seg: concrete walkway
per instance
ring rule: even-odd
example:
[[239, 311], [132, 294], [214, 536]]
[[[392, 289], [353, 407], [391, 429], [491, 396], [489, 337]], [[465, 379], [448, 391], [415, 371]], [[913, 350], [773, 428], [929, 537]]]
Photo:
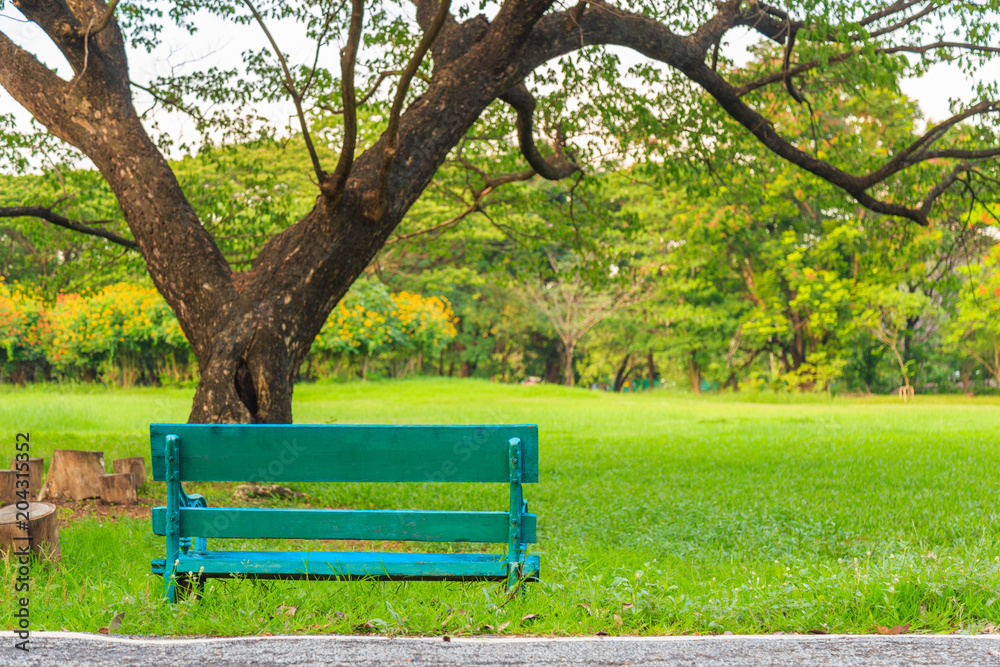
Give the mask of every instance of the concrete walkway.
[[165, 667], [171, 665], [355, 665], [376, 666], [405, 664], [459, 666], [530, 665], [671, 665], [709, 667], [753, 665], [784, 667], [790, 665], [868, 667], [944, 665], [953, 666], [1000, 666], [1000, 635], [956, 636], [927, 635], [891, 636], [760, 636], [605, 638], [482, 638], [466, 639], [327, 636], [168, 639], [47, 632], [32, 633], [29, 654], [14, 649], [12, 633], [0, 631], [0, 665], [98, 665], [102, 666], [153, 665]]

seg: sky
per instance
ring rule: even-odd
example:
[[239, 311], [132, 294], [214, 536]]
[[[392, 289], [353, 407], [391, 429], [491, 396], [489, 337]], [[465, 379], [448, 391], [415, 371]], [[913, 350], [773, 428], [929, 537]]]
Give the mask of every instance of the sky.
[[[136, 52], [130, 54], [130, 79], [143, 85], [159, 75], [169, 74], [172, 68], [188, 69], [208, 64], [233, 67], [241, 63], [241, 53], [247, 44], [263, 44], [263, 38], [257, 26], [238, 26], [215, 17], [209, 16], [198, 22], [201, 28], [195, 36], [172, 26], [165, 30], [163, 44], [151, 54]], [[903, 81], [902, 88], [904, 93], [917, 100], [928, 122], [941, 121], [949, 116], [949, 99], [969, 100], [975, 85], [957, 67], [942, 64], [937, 66], [925, 77]], [[34, 54], [65, 78], [70, 77], [70, 68], [46, 35], [32, 23], [26, 21], [9, 3], [0, 12], [0, 29], [14, 41]], [[291, 55], [293, 61], [307, 62], [312, 60], [311, 45], [297, 26], [286, 21], [269, 25], [280, 47]], [[191, 122], [176, 113], [156, 112], [155, 121], [178, 143], [197, 141]], [[738, 64], [750, 59], [748, 48], [759, 40], [757, 33], [745, 29], [731, 31], [724, 52]], [[288, 127], [292, 108], [289, 103], [272, 105], [256, 110], [280, 127]], [[19, 123], [26, 123], [30, 116], [0, 87], [0, 114], [13, 114]], [[980, 72], [979, 76], [988, 80], [1000, 80], [1000, 62], [995, 62]], [[142, 111], [150, 107], [152, 101], [146, 93], [136, 90], [134, 94], [137, 108]], [[336, 58], [336, 53], [332, 47], [327, 53], [330, 58]], [[641, 59], [637, 54], [629, 58]]]

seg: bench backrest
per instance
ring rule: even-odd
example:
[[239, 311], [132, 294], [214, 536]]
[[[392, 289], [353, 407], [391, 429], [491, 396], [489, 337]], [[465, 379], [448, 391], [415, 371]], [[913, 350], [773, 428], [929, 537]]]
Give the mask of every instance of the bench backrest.
[[[153, 509], [152, 521], [154, 533], [171, 535], [167, 517], [176, 516], [175, 538], [272, 538], [428, 541], [507, 542], [515, 548], [536, 541], [536, 517], [522, 508], [521, 483], [538, 481], [538, 433], [535, 425], [437, 426], [230, 425], [152, 424], [150, 428], [154, 480], [168, 482], [168, 507]], [[509, 482], [511, 491], [509, 511], [344, 510], [216, 508], [186, 506], [181, 481], [340, 482]], [[167, 464], [168, 435], [177, 459]], [[168, 471], [175, 462], [175, 479], [168, 481]]]
[[166, 435], [178, 435], [180, 481], [332, 482], [512, 482], [509, 460], [509, 440], [517, 437], [521, 442], [521, 466], [519, 483], [538, 482], [538, 431], [535, 425], [417, 426], [349, 425], [240, 425], [150, 424], [153, 479], [166, 481]]

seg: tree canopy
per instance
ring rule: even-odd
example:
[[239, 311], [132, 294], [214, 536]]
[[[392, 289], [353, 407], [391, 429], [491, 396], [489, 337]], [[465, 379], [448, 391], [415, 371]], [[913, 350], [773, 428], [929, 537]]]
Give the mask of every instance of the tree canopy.
[[[951, 118], [925, 126], [898, 96], [899, 82], [946, 60], [973, 74], [996, 57], [997, 2], [959, 3], [935, 0], [764, 3], [753, 0], [709, 2], [583, 2], [563, 7], [548, 0], [375, 2], [205, 2], [20, 0], [11, 4], [53, 42], [72, 71], [63, 78], [11, 38], [8, 22], [0, 23], [0, 86], [36, 120], [37, 133], [25, 132], [4, 118], [0, 151], [9, 169], [31, 169], [43, 155], [60, 164], [84, 157], [94, 171], [68, 178], [64, 169], [52, 168], [13, 202], [5, 189], [0, 218], [30, 218], [95, 238], [82, 252], [138, 252], [154, 283], [174, 312], [198, 362], [201, 377], [191, 416], [194, 421], [290, 421], [293, 380], [332, 309], [383, 249], [419, 232], [447, 227], [483, 209], [484, 201], [530, 179], [581, 183], [617, 165], [648, 171], [650, 178], [708, 196], [724, 184], [736, 200], [730, 206], [780, 230], [755, 240], [759, 225], [737, 233], [741, 256], [784, 252], [820, 227], [834, 240], [803, 260], [800, 273], [815, 272], [833, 295], [850, 264], [852, 233], [832, 234], [838, 217], [827, 213], [850, 202], [868, 212], [922, 225], [983, 206], [995, 184], [997, 84], [981, 81], [968, 101], [955, 101]], [[241, 181], [229, 180], [225, 146], [281, 135], [256, 109], [279, 101], [289, 105], [313, 186], [304, 206], [280, 206], [280, 179], [243, 170]], [[257, 41], [246, 45], [240, 65], [226, 69], [207, 59], [151, 80], [133, 81], [128, 58], [141, 50], [156, 53], [168, 25], [196, 36], [206, 17], [244, 27]], [[156, 132], [156, 115], [137, 107], [139, 96], [192, 117], [209, 161], [194, 182], [216, 181], [216, 196], [205, 198], [163, 152], [176, 138]], [[772, 341], [797, 334], [805, 297], [795, 275], [768, 276], [755, 324], [742, 335]], [[452, 193], [458, 211], [448, 217], [411, 231], [396, 230], [430, 185]], [[599, 219], [579, 222], [571, 209], [557, 227], [533, 210], [524, 214], [547, 234], [582, 244]], [[798, 193], [786, 167], [762, 167], [761, 155], [772, 155], [838, 188], [841, 195]], [[731, 61], [722, 45], [738, 29], [761, 38], [748, 63]], [[810, 309], [810, 330], [818, 342], [838, 315], [835, 303], [821, 315]], [[276, 26], [294, 25], [309, 54], [278, 42]], [[773, 212], [755, 205], [754, 200], [778, 187], [791, 195]], [[791, 356], [814, 366], [821, 361], [815, 341]], [[87, 198], [85, 188], [115, 196]], [[572, 184], [558, 196], [574, 202]], [[603, 229], [589, 240], [595, 255]]]

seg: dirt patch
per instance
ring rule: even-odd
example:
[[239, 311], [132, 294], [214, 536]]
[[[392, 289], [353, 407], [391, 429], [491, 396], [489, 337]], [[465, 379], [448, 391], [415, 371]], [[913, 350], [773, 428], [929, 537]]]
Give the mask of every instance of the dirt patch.
[[64, 525], [89, 517], [96, 517], [104, 519], [115, 520], [124, 517], [147, 520], [151, 519], [151, 508], [165, 505], [165, 499], [140, 497], [138, 505], [114, 505], [99, 499], [91, 499], [78, 501], [69, 499], [65, 500], [46, 500], [59, 509], [60, 523]]

